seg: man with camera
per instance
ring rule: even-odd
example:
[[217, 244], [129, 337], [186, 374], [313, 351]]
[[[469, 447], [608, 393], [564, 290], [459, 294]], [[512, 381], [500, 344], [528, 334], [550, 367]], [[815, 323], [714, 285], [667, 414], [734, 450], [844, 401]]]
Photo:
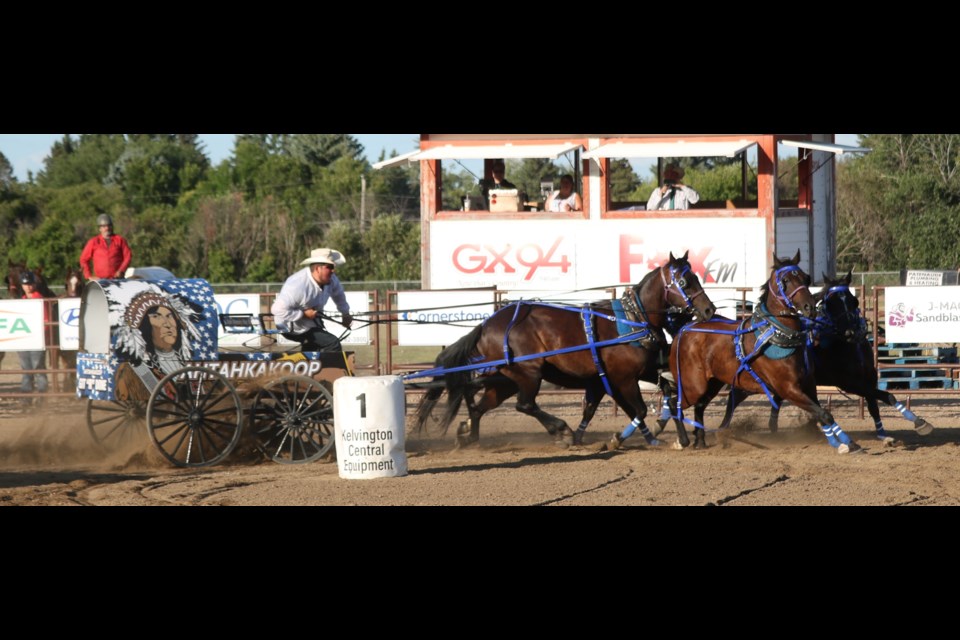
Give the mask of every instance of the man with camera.
[[697, 203], [700, 197], [697, 191], [685, 185], [681, 181], [685, 173], [683, 169], [673, 164], [669, 164], [664, 170], [662, 186], [654, 189], [647, 203], [647, 210], [682, 210], [689, 209], [691, 204]]

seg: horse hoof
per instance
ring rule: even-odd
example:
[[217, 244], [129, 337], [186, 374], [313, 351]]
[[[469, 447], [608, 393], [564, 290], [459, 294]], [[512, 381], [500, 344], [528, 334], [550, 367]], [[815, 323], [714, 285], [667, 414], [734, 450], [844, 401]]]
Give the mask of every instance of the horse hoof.
[[456, 439], [456, 448], [464, 448], [469, 446], [477, 442], [479, 438], [473, 438], [469, 436], [458, 435]]
[[674, 450], [682, 451], [684, 448], [682, 444], [678, 441], [674, 441], [671, 447]]
[[848, 445], [844, 444], [840, 444], [837, 448], [837, 453], [840, 454], [846, 454], [850, 452], [850, 449]]
[[573, 446], [581, 446], [583, 443], [583, 432], [579, 431], [573, 433], [572, 442]]
[[921, 418], [915, 424], [915, 429], [918, 434], [922, 436], [926, 436], [931, 434], [934, 429], [933, 425]]
[[652, 438], [646, 439], [647, 445], [653, 447], [657, 447], [661, 445], [662, 444], [660, 440], [650, 437]]
[[609, 441], [607, 446], [608, 450], [614, 451], [619, 449], [621, 447], [622, 441], [618, 435], [614, 435], [614, 437]]
[[878, 439], [884, 447], [894, 447], [900, 444], [895, 438], [888, 436], [881, 436], [883, 437], [878, 437]]

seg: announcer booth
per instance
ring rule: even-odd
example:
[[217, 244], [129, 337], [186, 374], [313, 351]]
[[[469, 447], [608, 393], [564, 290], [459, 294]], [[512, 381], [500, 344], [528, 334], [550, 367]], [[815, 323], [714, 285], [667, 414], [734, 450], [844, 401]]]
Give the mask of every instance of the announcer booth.
[[[672, 253], [688, 252], [691, 264], [707, 289], [755, 288], [768, 278], [773, 255], [788, 257], [801, 253], [801, 267], [815, 279], [836, 271], [835, 155], [869, 150], [834, 143], [834, 134], [735, 134], [711, 135], [630, 134], [421, 134], [419, 150], [375, 164], [375, 169], [406, 162], [419, 162], [421, 190], [422, 277], [423, 289], [461, 289], [493, 286], [508, 291], [571, 291], [638, 281]], [[635, 202], [614, 201], [610, 178], [624, 161], [646, 160], [662, 177], [665, 165], [682, 158], [723, 159], [728, 171], [740, 171], [742, 192], [723, 201], [700, 201], [687, 210], [646, 211], [646, 196]], [[489, 184], [495, 159], [506, 160], [508, 181], [523, 160], [551, 160], [537, 186], [502, 192], [508, 199], [494, 203], [472, 184], [444, 185], [444, 165], [455, 171], [470, 161], [483, 169], [480, 178]], [[582, 211], [550, 212], [542, 210], [546, 195], [560, 183], [558, 173], [570, 173], [583, 202]]]

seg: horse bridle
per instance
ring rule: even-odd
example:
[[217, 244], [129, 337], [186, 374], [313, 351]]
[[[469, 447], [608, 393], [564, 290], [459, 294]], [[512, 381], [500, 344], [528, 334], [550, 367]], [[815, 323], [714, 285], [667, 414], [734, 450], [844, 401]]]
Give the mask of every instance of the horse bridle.
[[664, 302], [669, 306], [669, 294], [674, 293], [680, 297], [685, 303], [685, 307], [679, 311], [691, 310], [690, 309], [696, 310], [693, 304], [694, 299], [704, 293], [702, 288], [691, 296], [686, 293], [685, 288], [687, 284], [685, 275], [692, 271], [689, 265], [685, 265], [682, 269], [672, 266], [669, 267], [671, 277], [671, 281], [668, 283], [665, 278], [663, 269], [659, 270], [664, 289]]
[[[799, 316], [803, 315], [793, 302], [793, 297], [797, 295], [801, 290], [805, 290], [809, 291], [806, 284], [801, 285], [788, 295], [785, 293], [784, 283], [789, 274], [793, 272], [803, 272], [797, 265], [788, 265], [777, 270], [773, 278], [768, 283], [768, 290], [789, 309]], [[777, 284], [777, 291], [773, 291], [772, 284], [774, 280]]]
[[[825, 290], [821, 297], [823, 316], [826, 320], [821, 322], [832, 329], [837, 336], [842, 334], [835, 320], [841, 319], [846, 320], [853, 332], [851, 336], [844, 336], [849, 342], [857, 342], [865, 333], [864, 320], [859, 311], [859, 305], [850, 310], [848, 296], [852, 296], [848, 285], [835, 285]], [[827, 312], [826, 307], [828, 299], [833, 296], [839, 296], [843, 307], [843, 312], [835, 317]]]

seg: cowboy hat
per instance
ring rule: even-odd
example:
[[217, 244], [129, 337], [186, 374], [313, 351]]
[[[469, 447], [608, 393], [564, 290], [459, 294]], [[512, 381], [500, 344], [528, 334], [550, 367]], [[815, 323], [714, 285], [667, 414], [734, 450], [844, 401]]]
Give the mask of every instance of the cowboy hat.
[[310, 257], [301, 262], [299, 266], [305, 266], [318, 263], [330, 264], [336, 266], [340, 266], [346, 263], [346, 258], [338, 251], [327, 248], [319, 248], [312, 250]]
[[668, 164], [664, 170], [664, 174], [663, 175], [665, 180], [678, 180], [682, 179], [685, 174], [685, 170], [683, 168], [679, 167], [674, 164]]

